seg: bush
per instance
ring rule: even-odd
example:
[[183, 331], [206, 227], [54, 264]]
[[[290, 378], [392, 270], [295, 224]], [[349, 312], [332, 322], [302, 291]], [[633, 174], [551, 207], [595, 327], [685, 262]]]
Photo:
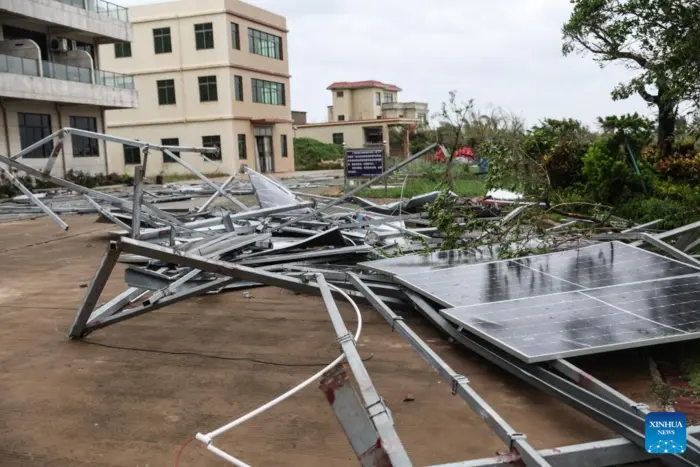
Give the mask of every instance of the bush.
[[676, 155], [661, 159], [655, 162], [654, 167], [658, 173], [679, 181], [684, 181], [695, 184], [700, 183], [700, 153], [688, 156]]
[[[89, 188], [94, 188], [99, 186], [122, 185], [120, 184], [133, 185], [133, 177], [123, 174], [112, 173], [108, 174], [99, 174], [93, 175], [78, 171], [71, 170], [66, 173], [65, 180]], [[26, 187], [31, 190], [58, 188], [52, 183], [26, 175], [18, 177], [19, 181]], [[0, 181], [0, 198], [5, 197], [13, 197], [21, 194], [20, 190], [8, 181]]]
[[[294, 138], [295, 164], [295, 170], [317, 170], [327, 168], [333, 168], [342, 167], [342, 160], [339, 165], [338, 161], [343, 159], [343, 153], [342, 149], [339, 145], [323, 143], [317, 140], [310, 138]], [[331, 161], [331, 164], [326, 163]]]
[[642, 191], [644, 180], [639, 177], [628, 163], [623, 147], [618, 144], [615, 137], [609, 135], [601, 138], [590, 146], [583, 160], [583, 176], [585, 180], [585, 192], [596, 201], [614, 205], [629, 197], [634, 193]]
[[591, 140], [591, 136], [587, 128], [578, 121], [571, 119], [562, 120], [546, 119], [542, 124], [533, 127], [530, 133], [525, 138], [523, 142], [523, 149], [529, 157], [540, 162], [546, 172], [551, 188], [563, 188], [581, 181], [583, 164], [582, 160], [587, 150]]

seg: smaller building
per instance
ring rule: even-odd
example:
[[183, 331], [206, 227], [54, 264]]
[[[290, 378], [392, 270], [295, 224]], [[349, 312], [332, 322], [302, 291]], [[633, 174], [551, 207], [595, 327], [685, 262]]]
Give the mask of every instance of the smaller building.
[[[390, 132], [397, 126], [412, 128], [428, 124], [428, 104], [420, 102], [399, 102], [398, 93], [402, 91], [398, 86], [377, 81], [371, 80], [354, 82], [335, 82], [326, 88], [332, 92], [332, 104], [327, 110], [328, 121], [324, 123], [295, 124], [295, 137], [303, 137], [312, 138], [326, 143], [343, 144], [353, 148], [386, 145], [387, 154], [391, 152], [390, 141]], [[409, 145], [401, 144], [401, 152], [406, 153]]]

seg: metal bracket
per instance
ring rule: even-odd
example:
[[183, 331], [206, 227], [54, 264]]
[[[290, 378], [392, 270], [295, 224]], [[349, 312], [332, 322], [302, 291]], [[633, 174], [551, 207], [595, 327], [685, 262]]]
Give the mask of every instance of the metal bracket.
[[468, 384], [469, 382], [468, 378], [464, 375], [458, 374], [459, 375], [454, 375], [452, 379], [452, 394], [455, 395], [457, 394], [457, 389], [459, 385], [464, 384]]
[[336, 340], [341, 346], [345, 343], [348, 342], [352, 342], [354, 346], [355, 344], [354, 336], [349, 332], [348, 333], [344, 335], [337, 338]]
[[515, 444], [519, 441], [526, 441], [528, 437], [524, 434], [519, 432], [515, 432], [510, 434], [511, 442], [510, 440], [510, 445], [509, 447], [511, 451], [518, 450], [516, 449], [515, 448]]
[[395, 326], [398, 320], [399, 321], [403, 322], [404, 321], [403, 317], [399, 316], [394, 316], [391, 322], [391, 328], [393, 333], [395, 330]]
[[[382, 414], [386, 414], [393, 424], [393, 419], [391, 415], [391, 411], [386, 404], [383, 398], [379, 398], [378, 401], [366, 407], [366, 409], [370, 419], [372, 419]], [[379, 406], [381, 408], [376, 413], [372, 413], [372, 409]]]

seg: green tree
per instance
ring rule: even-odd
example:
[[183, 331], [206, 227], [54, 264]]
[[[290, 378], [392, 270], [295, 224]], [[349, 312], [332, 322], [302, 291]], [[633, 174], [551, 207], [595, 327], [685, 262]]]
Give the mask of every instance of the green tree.
[[621, 63], [638, 72], [634, 78], [617, 86], [612, 93], [613, 99], [625, 99], [635, 94], [640, 95], [648, 104], [656, 107], [658, 116], [657, 137], [660, 157], [672, 155], [678, 107], [682, 102], [699, 98], [700, 88], [697, 78], [700, 67], [700, 3], [696, 0], [570, 0], [574, 7], [568, 22], [563, 26], [563, 54], [567, 55], [575, 51], [593, 54], [595, 60], [603, 66], [612, 62]]

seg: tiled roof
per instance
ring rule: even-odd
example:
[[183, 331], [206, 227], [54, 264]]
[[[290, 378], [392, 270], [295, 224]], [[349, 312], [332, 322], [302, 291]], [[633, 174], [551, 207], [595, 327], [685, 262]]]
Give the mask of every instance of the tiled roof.
[[375, 80], [366, 80], [368, 81], [344, 82], [335, 82], [328, 86], [327, 90], [355, 89], [376, 87], [381, 88], [388, 91], [403, 91], [397, 85], [383, 83]]

